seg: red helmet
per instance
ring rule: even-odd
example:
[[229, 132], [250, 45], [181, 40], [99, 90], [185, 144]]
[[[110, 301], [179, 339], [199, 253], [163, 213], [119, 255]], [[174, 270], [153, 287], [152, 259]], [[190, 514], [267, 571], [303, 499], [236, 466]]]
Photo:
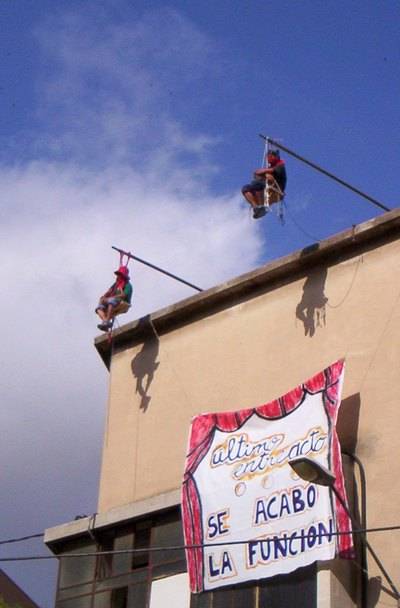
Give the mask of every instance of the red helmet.
[[129, 270], [127, 266], [120, 266], [118, 270], [116, 270], [114, 274], [116, 274], [116, 275], [124, 278], [127, 280], [129, 280]]

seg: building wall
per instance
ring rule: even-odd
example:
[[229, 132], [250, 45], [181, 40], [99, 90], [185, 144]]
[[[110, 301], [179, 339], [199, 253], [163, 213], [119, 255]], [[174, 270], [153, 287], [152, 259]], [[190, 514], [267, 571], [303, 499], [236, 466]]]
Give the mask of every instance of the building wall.
[[[399, 286], [395, 279], [400, 265], [400, 244], [395, 242], [328, 267], [318, 267], [294, 281], [183, 327], [114, 354], [111, 366], [109, 410], [105, 435], [99, 506], [101, 511], [178, 487], [181, 480], [190, 418], [200, 412], [232, 410], [262, 404], [280, 395], [339, 358], [346, 358], [343, 417], [359, 418], [357, 452], [380, 479], [390, 474], [381, 467], [391, 452], [389, 439], [397, 436], [397, 390], [400, 384], [398, 339], [400, 331]], [[148, 405], [136, 389], [136, 379], [132, 370], [141, 358], [141, 374], [156, 367], [147, 395], [150, 399]], [[305, 325], [296, 315], [300, 302], [309, 299], [309, 309], [320, 315], [319, 325], [315, 323], [315, 335], [306, 334]], [[327, 299], [324, 314], [315, 304], [324, 294]], [[377, 426], [377, 403], [381, 415]], [[345, 436], [345, 443], [353, 439]]]
[[[302, 251], [123, 327], [115, 332], [112, 346], [105, 337], [96, 338], [96, 346], [104, 361], [110, 363], [110, 387], [99, 495], [98, 514], [93, 530], [100, 540], [123, 525], [136, 526], [137, 516], [160, 513], [160, 504], [176, 505], [182, 477], [189, 427], [192, 416], [205, 412], [234, 410], [260, 405], [278, 397], [340, 358], [346, 359], [346, 373], [342, 405], [337, 426], [343, 448], [361, 459], [366, 471], [368, 526], [375, 527], [396, 524], [399, 493], [396, 477], [400, 466], [397, 457], [400, 325], [398, 271], [400, 267], [400, 212], [396, 211]], [[317, 607], [342, 608], [361, 604], [354, 565], [349, 568], [336, 561], [319, 565], [314, 585]], [[61, 554], [73, 538], [85, 545], [89, 542], [91, 521], [67, 524], [48, 532], [46, 542]], [[375, 533], [369, 540], [397, 585], [397, 533]], [[370, 606], [389, 606], [397, 604], [385, 590], [389, 585], [369, 558]], [[361, 491], [359, 470], [357, 466], [349, 474], [350, 489], [356, 498]], [[255, 585], [250, 592], [258, 608], [262, 606], [262, 591]], [[69, 602], [58, 595], [60, 608]], [[99, 583], [95, 575], [93, 591], [94, 596]], [[221, 606], [225, 605], [228, 592], [224, 592]], [[270, 605], [280, 605], [278, 595]], [[199, 601], [198, 596], [193, 596], [191, 605]], [[129, 600], [123, 599], [121, 605], [131, 605]], [[120, 584], [117, 576], [112, 585]]]
[[[397, 523], [397, 507], [400, 496], [396, 479], [400, 466], [397, 458], [398, 428], [398, 397], [400, 386], [400, 287], [397, 279], [400, 266], [400, 244], [398, 237], [375, 235], [371, 227], [371, 238], [346, 249], [330, 250], [329, 255], [317, 254], [285, 275], [268, 274], [268, 266], [262, 281], [259, 274], [252, 291], [229, 300], [222, 306], [201, 308], [197, 314], [192, 312], [168, 331], [154, 320], [137, 344], [134, 337], [123, 345], [116, 339], [110, 369], [110, 393], [105, 434], [98, 509], [100, 514], [180, 487], [191, 416], [204, 412], [233, 410], [260, 405], [280, 396], [339, 358], [347, 359], [342, 408], [338, 425], [342, 447], [357, 454], [366, 468], [368, 523], [371, 528]], [[397, 534], [382, 533], [371, 536], [370, 541], [396, 582], [397, 564]], [[388, 595], [381, 595], [376, 605], [395, 605]], [[329, 595], [335, 597], [335, 579], [331, 577]], [[370, 576], [380, 575], [370, 560]]]

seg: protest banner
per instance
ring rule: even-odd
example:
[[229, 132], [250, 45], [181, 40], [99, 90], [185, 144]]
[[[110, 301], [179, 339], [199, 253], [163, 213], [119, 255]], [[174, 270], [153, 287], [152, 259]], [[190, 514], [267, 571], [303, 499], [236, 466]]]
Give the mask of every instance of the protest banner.
[[197, 592], [286, 573], [319, 560], [328, 560], [337, 556], [354, 558], [352, 534], [336, 534], [351, 531], [351, 523], [342, 506], [329, 487], [318, 486], [300, 479], [288, 463], [298, 457], [312, 458], [336, 475], [335, 488], [346, 501], [339, 441], [335, 426], [339, 409], [345, 362], [338, 361], [280, 398], [258, 407], [232, 412], [202, 414], [192, 419], [182, 491], [182, 508], [185, 543], [191, 547], [186, 550], [191, 592]]

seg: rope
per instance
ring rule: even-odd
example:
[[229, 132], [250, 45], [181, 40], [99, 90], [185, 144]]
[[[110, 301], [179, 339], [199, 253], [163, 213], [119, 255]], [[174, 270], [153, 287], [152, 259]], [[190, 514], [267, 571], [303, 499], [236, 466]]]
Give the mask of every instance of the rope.
[[327, 305], [330, 308], [334, 309], [340, 307], [346, 299], [350, 293], [352, 289], [361, 263], [363, 261], [363, 257], [364, 256], [360, 255], [356, 263], [354, 272], [350, 282], [350, 284], [344, 295], [341, 299], [337, 304], [330, 304], [328, 300]]
[[263, 159], [262, 157], [261, 167], [263, 167], [267, 165], [267, 159], [269, 148], [269, 144], [268, 137], [265, 141], [263, 153]]
[[307, 232], [301, 227], [290, 213], [288, 209], [288, 207], [285, 203], [285, 206], [286, 212], [289, 217], [293, 223], [303, 234], [309, 238], [310, 238], [315, 242], [320, 242], [323, 240], [321, 239], [316, 237]]

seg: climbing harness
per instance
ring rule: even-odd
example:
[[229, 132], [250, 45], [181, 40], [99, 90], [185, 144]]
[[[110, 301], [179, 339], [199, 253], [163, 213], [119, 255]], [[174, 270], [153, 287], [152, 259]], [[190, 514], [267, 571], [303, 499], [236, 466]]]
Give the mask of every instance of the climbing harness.
[[[275, 205], [277, 216], [281, 224], [285, 225], [284, 208], [284, 198], [285, 194], [281, 189], [276, 180], [271, 175], [269, 179], [266, 179], [264, 194], [264, 206], [267, 212], [269, 212], [272, 205]], [[267, 162], [268, 155], [272, 150], [269, 138], [266, 137], [263, 155], [262, 166], [268, 166], [268, 160]]]
[[[145, 265], [161, 273], [194, 289], [199, 292], [204, 291], [199, 287], [174, 274], [130, 253], [113, 246], [111, 247], [118, 252], [120, 256], [120, 267], [123, 266], [127, 268], [129, 261], [132, 259]], [[118, 315], [126, 313], [129, 309], [131, 305], [126, 302], [121, 302], [114, 310], [114, 314], [107, 327], [103, 330], [107, 332], [109, 342], [111, 343], [115, 322]]]
[[[131, 306], [130, 302], [125, 301], [121, 301], [113, 310], [113, 315], [111, 319], [111, 324], [110, 331], [112, 331], [115, 322], [115, 318], [121, 314], [126, 314]], [[128, 266], [130, 259], [125, 253], [119, 251], [119, 258], [120, 256], [119, 265], [119, 269], [124, 268], [128, 269]], [[124, 261], [125, 254], [126, 256], [126, 261]]]
[[[106, 328], [105, 329], [110, 344], [112, 342], [112, 338], [114, 326], [117, 317], [121, 314], [125, 314], [130, 309], [131, 305], [128, 301], [121, 301], [117, 306], [113, 308], [112, 315], [111, 319], [109, 320]], [[124, 252], [119, 251], [119, 269], [123, 268], [127, 269], [131, 257]], [[123, 260], [126, 255], [126, 261]]]

